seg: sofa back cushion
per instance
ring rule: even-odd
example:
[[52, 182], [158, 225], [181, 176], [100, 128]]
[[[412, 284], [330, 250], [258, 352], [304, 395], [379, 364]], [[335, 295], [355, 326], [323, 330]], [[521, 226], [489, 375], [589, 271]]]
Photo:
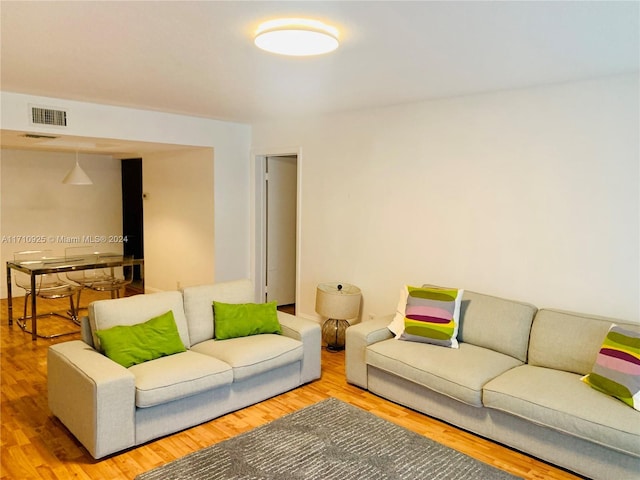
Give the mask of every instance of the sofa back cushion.
[[551, 309], [541, 309], [535, 317], [532, 328], [529, 350], [529, 363], [533, 365], [585, 375], [591, 371], [604, 339], [613, 323], [624, 325], [626, 323], [610, 318]]
[[213, 300], [229, 304], [250, 303], [255, 302], [255, 295], [253, 282], [247, 279], [184, 288], [182, 293], [184, 298], [184, 309], [187, 321], [190, 340], [192, 345], [214, 338], [214, 325]]
[[129, 326], [143, 323], [168, 311], [172, 311], [173, 315], [180, 337], [186, 349], [190, 347], [189, 332], [183, 306], [182, 294], [177, 291], [168, 291], [149, 294], [142, 294], [124, 298], [94, 301], [89, 306], [89, 321], [95, 348], [103, 352], [100, 342], [95, 332], [99, 330], [105, 330], [115, 326]]
[[458, 340], [493, 350], [508, 355], [526, 363], [531, 325], [537, 308], [529, 304], [486, 295], [465, 290], [462, 300]]

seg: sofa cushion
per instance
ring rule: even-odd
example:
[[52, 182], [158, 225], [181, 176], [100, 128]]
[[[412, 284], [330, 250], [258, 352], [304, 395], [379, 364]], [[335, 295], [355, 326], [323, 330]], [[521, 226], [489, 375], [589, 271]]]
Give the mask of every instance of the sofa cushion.
[[564, 371], [527, 365], [523, 365], [507, 372], [486, 384], [484, 390], [484, 406], [503, 411], [543, 426], [575, 436], [640, 457], [640, 414], [616, 399], [602, 394], [591, 388], [582, 382], [579, 375]]
[[510, 369], [522, 364], [519, 360], [492, 350], [461, 342], [458, 349], [441, 348], [435, 345], [411, 342], [402, 342], [395, 339], [388, 339], [369, 346], [366, 350], [366, 363], [385, 371], [392, 373], [442, 394], [476, 407], [482, 407], [482, 386], [493, 378]]
[[161, 404], [200, 393], [207, 390], [231, 384], [233, 380], [232, 368], [227, 364], [217, 359], [191, 351], [187, 351], [168, 357], [164, 357], [130, 367], [129, 371], [134, 375], [136, 388], [136, 406], [142, 408]]
[[169, 310], [173, 312], [175, 322], [182, 341], [186, 348], [190, 347], [189, 332], [184, 312], [182, 294], [177, 291], [169, 291], [149, 294], [142, 294], [124, 298], [93, 301], [89, 306], [89, 322], [91, 327], [94, 344], [99, 351], [104, 352], [95, 331], [104, 330], [119, 325], [133, 325], [145, 322], [151, 318], [165, 313]]
[[188, 327], [190, 342], [194, 345], [214, 337], [214, 316], [212, 302], [217, 301], [229, 303], [249, 303], [255, 301], [255, 294], [253, 284], [250, 280], [237, 280], [207, 285], [203, 285], [184, 288], [182, 293], [184, 298], [184, 310]]
[[230, 365], [233, 369], [234, 381], [238, 381], [302, 360], [303, 356], [303, 347], [300, 341], [284, 336], [272, 334], [261, 334], [252, 336], [221, 340], [209, 340], [198, 344], [192, 347], [193, 351], [216, 358]]
[[165, 356], [186, 351], [177, 329], [172, 311], [168, 311], [164, 314], [153, 318], [145, 322], [129, 326], [115, 326], [105, 330], [98, 330], [96, 333], [107, 357], [126, 368], [141, 363]]
[[435, 287], [415, 287], [407, 286], [408, 293], [403, 325], [403, 330], [399, 337], [399, 340], [413, 341], [438, 345], [447, 347], [458, 348], [457, 334], [459, 326], [460, 306], [463, 290]]
[[602, 347], [599, 352], [591, 373], [582, 378], [584, 382], [599, 391], [617, 398], [637, 410], [640, 410], [640, 332], [635, 332], [613, 324], [605, 338]]
[[260, 334], [273, 333], [279, 334], [282, 332], [277, 313], [277, 305], [275, 301], [261, 304], [249, 303], [232, 304], [214, 301], [213, 303], [214, 313], [214, 326], [215, 338], [220, 340]]
[[590, 372], [603, 341], [610, 327], [615, 321], [614, 319], [558, 310], [542, 309], [536, 315], [532, 328], [529, 351], [529, 364], [584, 375]]
[[469, 343], [505, 354], [526, 362], [530, 331], [533, 318], [537, 310], [535, 306], [525, 303], [514, 301], [473, 292], [466, 290], [463, 296], [461, 308], [460, 325], [458, 337], [459, 341]]

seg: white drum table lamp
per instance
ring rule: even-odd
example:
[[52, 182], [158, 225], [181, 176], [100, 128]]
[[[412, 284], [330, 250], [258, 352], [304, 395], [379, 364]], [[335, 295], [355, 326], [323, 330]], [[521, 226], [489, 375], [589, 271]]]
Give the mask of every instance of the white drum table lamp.
[[323, 317], [327, 317], [322, 326], [322, 336], [323, 340], [327, 345], [327, 350], [332, 351], [339, 351], [344, 349], [345, 345], [345, 332], [349, 324], [348, 320], [357, 318], [360, 310], [361, 294], [361, 290], [357, 287], [353, 285], [342, 283], [325, 283], [317, 285], [316, 302], [316, 312]]

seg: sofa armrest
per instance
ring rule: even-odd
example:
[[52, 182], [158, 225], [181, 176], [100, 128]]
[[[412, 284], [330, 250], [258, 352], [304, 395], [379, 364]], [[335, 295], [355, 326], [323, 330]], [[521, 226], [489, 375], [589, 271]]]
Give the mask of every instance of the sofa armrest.
[[367, 346], [380, 341], [393, 338], [393, 334], [387, 327], [393, 318], [393, 315], [390, 315], [367, 321], [351, 326], [346, 330], [346, 347], [345, 362], [346, 378], [348, 382], [366, 389], [368, 389], [366, 355], [366, 350]]
[[284, 312], [278, 311], [278, 319], [282, 328], [282, 334], [288, 337], [301, 341], [303, 344], [303, 357], [301, 373], [301, 382], [306, 383], [319, 378], [321, 374], [321, 328], [319, 324], [313, 321], [301, 318]]
[[81, 340], [89, 346], [95, 348], [89, 317], [87, 316], [80, 317], [81, 333]]
[[100, 458], [109, 454], [135, 445], [135, 377], [125, 368], [109, 359], [82, 341], [76, 340], [53, 345], [48, 348], [47, 376], [49, 408], [87, 449], [94, 458]]

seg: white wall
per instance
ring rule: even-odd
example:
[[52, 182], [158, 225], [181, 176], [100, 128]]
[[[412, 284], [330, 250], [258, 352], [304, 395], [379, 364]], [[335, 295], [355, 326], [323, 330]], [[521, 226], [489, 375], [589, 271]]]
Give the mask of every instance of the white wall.
[[187, 286], [212, 283], [214, 279], [214, 268], [216, 261], [214, 254], [214, 168], [214, 152], [210, 149], [195, 149], [189, 151], [144, 155], [143, 168], [145, 263], [145, 287], [147, 291], [170, 290]]
[[[66, 247], [82, 244], [93, 244], [98, 248], [107, 248], [122, 252], [122, 244], [117, 242], [122, 234], [122, 208], [120, 160], [104, 155], [79, 154], [79, 163], [94, 183], [90, 186], [64, 185], [62, 179], [75, 163], [75, 154], [3, 149], [0, 153], [0, 235], [3, 241], [0, 246], [2, 267], [13, 258], [13, 253], [22, 250], [37, 250], [50, 249], [55, 255], [64, 255]], [[0, 295], [4, 299], [7, 295], [5, 275], [2, 275]], [[14, 286], [12, 296], [24, 295], [24, 291]], [[95, 242], [101, 237], [107, 237], [107, 243]], [[115, 243], [108, 243], [109, 237], [114, 237]]]
[[[151, 111], [4, 92], [0, 92], [2, 129], [43, 133], [71, 135], [175, 144], [179, 146], [207, 147], [215, 150], [213, 187], [215, 210], [212, 218], [201, 218], [199, 222], [213, 222], [216, 235], [214, 249], [215, 264], [202, 264], [203, 269], [211, 270], [216, 281], [245, 278], [250, 274], [249, 235], [250, 230], [249, 215], [249, 160], [251, 128], [247, 125], [202, 118]], [[29, 125], [29, 105], [37, 105], [68, 110], [68, 125], [67, 129]], [[208, 189], [201, 192], [205, 197], [211, 193]], [[154, 220], [146, 215], [145, 220]]]
[[314, 316], [315, 286], [322, 281], [348, 281], [363, 288], [363, 318], [393, 312], [400, 287], [405, 283], [419, 285], [426, 282], [459, 287], [534, 303], [539, 307], [555, 307], [640, 321], [639, 80], [636, 74], [577, 83], [456, 98], [293, 121], [274, 121], [253, 125], [253, 148], [257, 151], [295, 144], [303, 151], [300, 300], [298, 308], [302, 315]]

